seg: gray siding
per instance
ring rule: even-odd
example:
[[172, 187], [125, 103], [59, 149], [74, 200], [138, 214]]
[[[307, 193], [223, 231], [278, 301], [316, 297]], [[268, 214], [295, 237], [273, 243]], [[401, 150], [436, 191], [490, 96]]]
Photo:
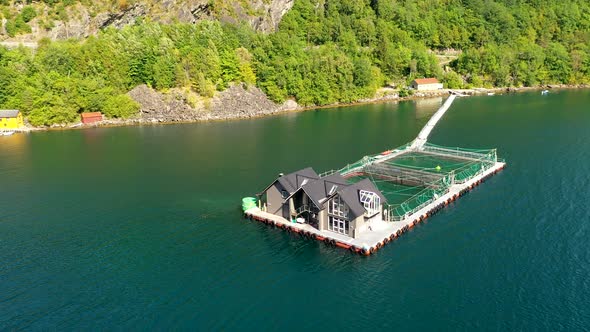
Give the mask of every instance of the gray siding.
[[[382, 220], [382, 212], [381, 212], [369, 219], [366, 219], [364, 214], [352, 219], [349, 219], [349, 232], [348, 236], [354, 238], [358, 237], [362, 233], [368, 231], [367, 227], [372, 220]], [[328, 208], [331, 200], [325, 203], [325, 209], [321, 213], [323, 216], [323, 223], [321, 218], [320, 220], [320, 230], [329, 230], [329, 217]], [[334, 216], [334, 217], [342, 219], [342, 217]], [[381, 206], [381, 211], [383, 207]]]
[[283, 216], [283, 203], [284, 201], [281, 194], [282, 186], [277, 182], [269, 188], [266, 192], [266, 196], [267, 212], [280, 216]]
[[328, 217], [327, 208], [325, 208], [319, 212], [318, 217], [318, 224], [319, 230], [327, 230], [328, 228]]
[[350, 232], [349, 236], [355, 238], [361, 233], [357, 232], [357, 229], [359, 229], [363, 226], [365, 221], [364, 216], [360, 216], [350, 222]]

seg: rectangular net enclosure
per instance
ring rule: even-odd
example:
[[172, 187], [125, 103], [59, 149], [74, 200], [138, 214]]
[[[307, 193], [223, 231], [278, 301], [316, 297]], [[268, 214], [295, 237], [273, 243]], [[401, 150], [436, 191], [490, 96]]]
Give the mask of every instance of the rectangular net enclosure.
[[355, 183], [364, 179], [370, 179], [376, 186], [386, 198], [389, 204], [400, 204], [404, 202], [410, 198], [414, 196], [424, 189], [424, 187], [414, 186], [409, 186], [395, 183], [386, 179], [382, 179], [376, 178], [366, 174], [359, 173], [347, 178], [350, 182]]
[[367, 156], [358, 161], [339, 170], [326, 173], [338, 172], [352, 182], [357, 182], [363, 179], [370, 179], [388, 200], [386, 219], [390, 221], [402, 220], [411, 215], [439, 197], [449, 192], [449, 188], [453, 185], [467, 182], [495, 165], [498, 160], [495, 149], [469, 149], [445, 147], [427, 143], [415, 149], [410, 144], [376, 155]]

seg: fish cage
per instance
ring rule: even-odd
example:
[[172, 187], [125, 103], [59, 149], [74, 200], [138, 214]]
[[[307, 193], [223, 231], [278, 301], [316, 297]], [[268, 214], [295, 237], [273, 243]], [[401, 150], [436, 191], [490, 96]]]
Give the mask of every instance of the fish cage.
[[327, 172], [323, 175], [338, 172], [353, 183], [365, 179], [371, 180], [387, 199], [385, 218], [389, 221], [400, 221], [405, 219], [443, 195], [449, 192], [452, 185], [465, 183], [478, 176], [495, 165], [498, 160], [495, 149], [471, 149], [447, 147], [427, 143], [415, 148], [410, 144], [376, 155], [366, 156], [354, 163], [350, 164], [339, 170]]

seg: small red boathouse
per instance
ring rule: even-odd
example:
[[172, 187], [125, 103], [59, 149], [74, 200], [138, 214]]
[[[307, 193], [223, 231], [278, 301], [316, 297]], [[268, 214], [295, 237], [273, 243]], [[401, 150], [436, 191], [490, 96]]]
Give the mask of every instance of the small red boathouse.
[[82, 123], [87, 124], [98, 122], [102, 121], [103, 119], [102, 113], [100, 112], [88, 112], [86, 113], [82, 113], [81, 115], [81, 119]]

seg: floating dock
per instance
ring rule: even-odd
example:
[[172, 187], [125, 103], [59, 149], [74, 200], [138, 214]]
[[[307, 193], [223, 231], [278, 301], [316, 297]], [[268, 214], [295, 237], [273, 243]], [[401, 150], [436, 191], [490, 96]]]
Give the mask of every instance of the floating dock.
[[[322, 241], [329, 245], [340, 247], [364, 255], [370, 255], [465, 194], [505, 167], [506, 163], [497, 157], [496, 149], [479, 150], [441, 147], [427, 142], [427, 138], [434, 127], [451, 105], [456, 96], [452, 95], [433, 116], [414, 141], [404, 146], [366, 157], [341, 169], [327, 172], [319, 176], [318, 180], [336, 176], [344, 179], [351, 184], [370, 181], [387, 202], [381, 205], [380, 218], [373, 218], [362, 228], [363, 232], [348, 232], [348, 224], [345, 233], [327, 229], [293, 218], [288, 219], [276, 213], [269, 213], [267, 207], [250, 202], [243, 206], [245, 217], [312, 239]], [[291, 211], [295, 211], [292, 202], [286, 203], [293, 195], [284, 198], [284, 205], [291, 204]], [[328, 196], [338, 195], [333, 187]], [[298, 187], [304, 187], [308, 181], [304, 180]], [[333, 203], [324, 201], [328, 205]]]

